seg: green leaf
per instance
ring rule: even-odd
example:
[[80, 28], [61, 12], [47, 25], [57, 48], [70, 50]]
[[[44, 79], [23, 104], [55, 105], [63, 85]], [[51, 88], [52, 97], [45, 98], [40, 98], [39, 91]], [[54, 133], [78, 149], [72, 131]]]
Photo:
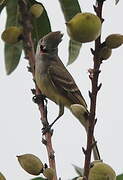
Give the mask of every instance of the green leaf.
[[5, 66], [7, 75], [8, 75], [13, 72], [16, 68], [19, 62], [21, 56], [22, 48], [22, 42], [19, 42], [14, 45], [6, 44], [5, 45], [5, 50], [4, 48], [5, 54]]
[[75, 165], [73, 165], [74, 168], [76, 172], [79, 176], [83, 176], [84, 172], [84, 169], [81, 168]]
[[117, 175], [116, 180], [123, 180], [123, 174], [119, 174], [121, 175]]
[[32, 22], [33, 28], [32, 35], [34, 43], [35, 50], [36, 50], [37, 44], [40, 39], [45, 35], [50, 32], [51, 32], [51, 27], [49, 19], [46, 11], [45, 8], [42, 3], [40, 3], [34, 0], [30, 0], [29, 3], [30, 8], [33, 4], [37, 3], [41, 5], [41, 7], [42, 5], [44, 9], [42, 15], [38, 18], [32, 17]]
[[76, 14], [80, 12], [81, 12], [81, 10], [78, 0], [72, 0], [72, 2], [71, 4], [71, 0], [59, 0], [61, 7], [62, 10], [64, 15], [65, 20], [68, 21]]
[[[5, 65], [6, 71], [8, 75], [12, 73], [15, 70], [19, 63], [22, 51], [22, 42], [19, 42], [15, 44], [6, 44], [5, 42]], [[18, 4], [18, 0], [14, 1], [16, 0], [11, 0], [11, 1], [9, 0], [7, 3], [6, 7], [7, 13], [7, 17], [6, 28], [10, 27], [11, 26], [19, 26], [18, 22], [19, 14]]]
[[47, 179], [40, 177], [36, 178], [31, 179], [33, 180], [47, 180]]
[[69, 59], [67, 65], [69, 65], [73, 63], [78, 56], [82, 45], [82, 43], [77, 42], [73, 40], [69, 40]]
[[[71, 4], [71, 0], [59, 0], [59, 2], [61, 6], [62, 11], [64, 15], [65, 20], [68, 21], [75, 15], [76, 15], [76, 14], [81, 12], [81, 10], [78, 0], [72, 0], [72, 2]], [[69, 43], [69, 56], [67, 65], [71, 64], [76, 60], [78, 56], [80, 51], [81, 45], [79, 42], [76, 42], [72, 40], [70, 40]]]
[[119, 1], [120, 0], [115, 0], [115, 5], [117, 5]]
[[14, 1], [16, 0], [8, 0], [7, 5], [6, 3], [7, 17], [6, 28], [12, 26], [18, 26], [19, 24], [18, 23], [19, 13], [18, 0]]
[[0, 4], [0, 15], [2, 11], [5, 6], [6, 6], [7, 0], [4, 1], [4, 2]]

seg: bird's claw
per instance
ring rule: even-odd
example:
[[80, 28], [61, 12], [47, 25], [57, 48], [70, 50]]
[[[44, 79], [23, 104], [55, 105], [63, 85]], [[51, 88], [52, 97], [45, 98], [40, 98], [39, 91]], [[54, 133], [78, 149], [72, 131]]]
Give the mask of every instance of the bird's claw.
[[33, 100], [34, 103], [39, 104], [43, 101], [41, 100], [46, 100], [44, 95], [41, 94], [33, 96], [32, 100]]
[[42, 131], [43, 135], [47, 133], [51, 133], [52, 134], [53, 133], [53, 129], [51, 129], [52, 125], [51, 123], [50, 125], [46, 125], [48, 126], [42, 128]]

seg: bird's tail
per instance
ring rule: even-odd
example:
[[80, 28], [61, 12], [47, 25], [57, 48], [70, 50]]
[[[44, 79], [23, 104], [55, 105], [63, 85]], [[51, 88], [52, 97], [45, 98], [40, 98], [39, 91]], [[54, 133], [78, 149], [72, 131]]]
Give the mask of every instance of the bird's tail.
[[[83, 106], [79, 104], [72, 104], [70, 107], [70, 109], [72, 113], [79, 121], [84, 127], [87, 133], [89, 123], [88, 118], [88, 110]], [[93, 138], [93, 152], [94, 160], [100, 160], [100, 156], [96, 141], [95, 140], [94, 136]]]

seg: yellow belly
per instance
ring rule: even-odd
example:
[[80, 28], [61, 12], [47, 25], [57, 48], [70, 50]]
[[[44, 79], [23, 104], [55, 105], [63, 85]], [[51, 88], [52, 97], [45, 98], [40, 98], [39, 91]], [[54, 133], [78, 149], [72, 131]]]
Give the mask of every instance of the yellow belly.
[[42, 76], [37, 73], [36, 72], [36, 77], [35, 75], [37, 85], [38, 87], [41, 91], [43, 95], [44, 95], [51, 100], [58, 104], [62, 104], [67, 107], [69, 108], [71, 104], [71, 101], [65, 97], [60, 94], [57, 89], [57, 88], [54, 87], [52, 83], [53, 82], [50, 82], [47, 76], [48, 75], [42, 75]]

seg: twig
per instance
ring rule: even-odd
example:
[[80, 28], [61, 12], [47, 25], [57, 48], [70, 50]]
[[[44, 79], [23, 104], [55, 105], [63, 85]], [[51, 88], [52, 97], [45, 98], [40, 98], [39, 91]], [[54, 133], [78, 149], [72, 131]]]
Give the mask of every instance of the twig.
[[[33, 79], [35, 79], [35, 58], [34, 45], [32, 39], [31, 33], [32, 29], [31, 18], [29, 13], [28, 4], [28, 0], [20, 0], [18, 1], [21, 15], [22, 19], [21, 18], [21, 23], [23, 27], [23, 38], [25, 54], [25, 57], [28, 59], [30, 67], [28, 68], [31, 73], [32, 73]], [[55, 170], [56, 173], [56, 166], [54, 152], [53, 150], [51, 138], [52, 136], [51, 132], [47, 132], [44, 136], [45, 136], [46, 147], [48, 155], [49, 162], [49, 166]], [[38, 105], [41, 117], [41, 121], [44, 126], [44, 122], [47, 122], [48, 124], [47, 117], [47, 108], [44, 104], [44, 100], [45, 99], [41, 98], [40, 103], [37, 103]], [[33, 94], [41, 96], [41, 92], [35, 84], [35, 90], [33, 90]], [[57, 180], [57, 174], [55, 173], [53, 180]]]
[[[98, 87], [98, 79], [100, 72], [100, 66], [102, 62], [101, 61], [97, 56], [98, 51], [101, 44], [101, 35], [95, 42], [95, 50], [91, 51], [92, 52], [94, 56], [93, 60], [94, 64], [93, 69], [93, 75], [91, 79], [92, 89], [90, 93], [89, 92], [90, 100], [90, 106], [89, 121], [89, 125], [87, 139], [87, 146], [85, 156], [84, 173], [84, 180], [88, 180], [89, 172], [90, 163], [91, 159], [91, 154], [93, 146], [93, 138], [95, 123], [96, 106], [97, 98], [97, 94], [100, 88], [101, 88], [101, 83]], [[101, 20], [102, 23], [105, 20], [102, 18], [102, 14], [103, 0], [101, 1], [97, 1], [97, 6], [94, 6], [94, 9], [97, 15]]]

